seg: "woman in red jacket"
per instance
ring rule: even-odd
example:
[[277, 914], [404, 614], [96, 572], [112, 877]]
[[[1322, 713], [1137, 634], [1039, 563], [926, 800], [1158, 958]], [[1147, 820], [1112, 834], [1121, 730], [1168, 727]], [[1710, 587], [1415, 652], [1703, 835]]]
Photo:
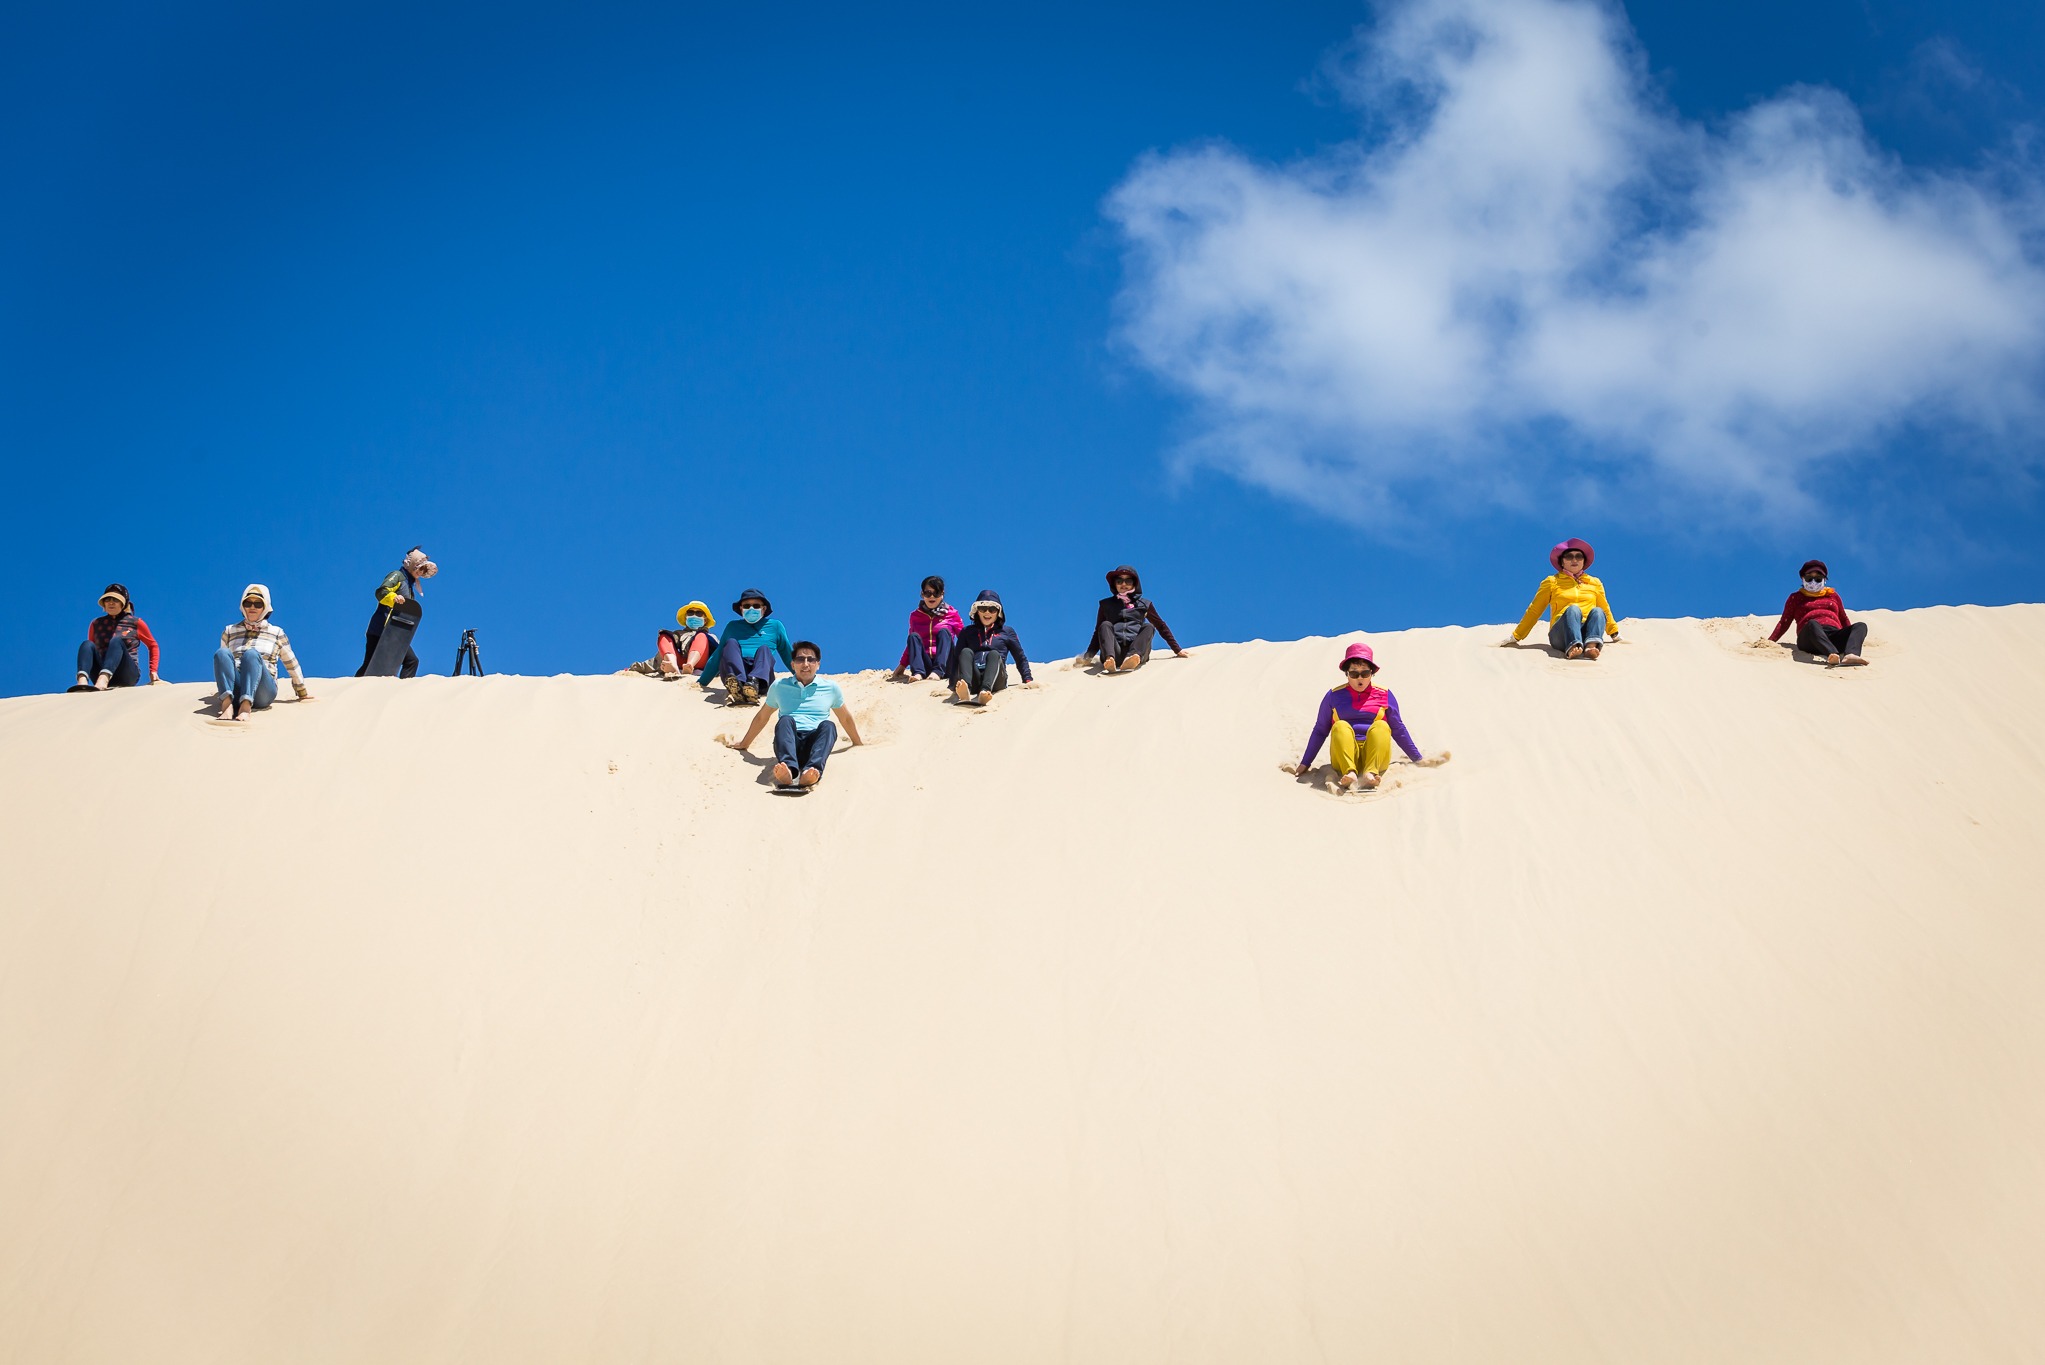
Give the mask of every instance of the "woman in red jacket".
[[1837, 592], [1827, 585], [1828, 569], [1823, 561], [1814, 559], [1801, 566], [1802, 588], [1789, 596], [1769, 640], [1776, 643], [1794, 622], [1797, 630], [1795, 647], [1816, 657], [1823, 657], [1828, 666], [1864, 666], [1867, 662], [1861, 653], [1867, 633], [1866, 623], [1852, 623]]

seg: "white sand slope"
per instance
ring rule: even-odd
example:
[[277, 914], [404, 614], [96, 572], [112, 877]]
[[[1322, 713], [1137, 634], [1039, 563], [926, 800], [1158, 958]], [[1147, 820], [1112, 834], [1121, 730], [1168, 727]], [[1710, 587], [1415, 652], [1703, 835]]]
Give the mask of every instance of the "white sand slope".
[[2035, 1362], [2045, 1358], [2045, 607], [1872, 612], [1874, 667], [1839, 673], [1745, 646], [1765, 621], [1637, 621], [1595, 666], [1493, 648], [1502, 627], [1373, 637], [1417, 739], [1456, 758], [1373, 797], [1335, 798], [1285, 778], [1340, 642], [1216, 646], [1113, 681], [1047, 665], [1044, 685], [974, 714], [867, 675], [848, 684], [873, 746], [839, 753], [819, 794], [785, 799], [710, 737], [733, 721], [694, 690], [632, 677], [318, 682], [318, 705], [281, 705], [242, 732], [202, 724], [199, 686], [0, 702], [0, 1362], [1103, 1362]]

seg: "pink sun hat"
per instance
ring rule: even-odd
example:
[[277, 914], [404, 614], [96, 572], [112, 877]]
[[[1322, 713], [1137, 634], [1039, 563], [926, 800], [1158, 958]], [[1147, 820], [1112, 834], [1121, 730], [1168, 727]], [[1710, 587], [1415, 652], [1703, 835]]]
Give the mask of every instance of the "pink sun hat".
[[1359, 659], [1372, 665], [1373, 670], [1377, 667], [1371, 647], [1362, 643], [1352, 644], [1347, 648], [1338, 667], [1346, 671], [1349, 662]]
[[1564, 552], [1570, 550], [1581, 551], [1585, 557], [1585, 569], [1588, 570], [1595, 558], [1595, 552], [1588, 543], [1580, 539], [1573, 537], [1555, 545], [1551, 550], [1550, 555], [1551, 567], [1560, 572], [1560, 559]]

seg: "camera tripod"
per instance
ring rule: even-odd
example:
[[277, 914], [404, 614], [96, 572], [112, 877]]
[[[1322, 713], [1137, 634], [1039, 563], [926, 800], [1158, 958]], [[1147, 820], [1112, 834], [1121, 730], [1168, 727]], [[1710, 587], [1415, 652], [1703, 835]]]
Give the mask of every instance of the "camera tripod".
[[471, 669], [473, 676], [483, 676], [484, 672], [480, 663], [480, 654], [473, 629], [466, 629], [463, 634], [458, 650], [452, 676], [463, 676], [465, 664]]

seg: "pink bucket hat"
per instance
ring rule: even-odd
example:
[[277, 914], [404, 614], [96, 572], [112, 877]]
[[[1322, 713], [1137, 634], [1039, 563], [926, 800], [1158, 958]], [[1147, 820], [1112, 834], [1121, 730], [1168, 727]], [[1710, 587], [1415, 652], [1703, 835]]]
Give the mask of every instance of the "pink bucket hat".
[[1585, 557], [1585, 568], [1588, 569], [1595, 559], [1595, 552], [1588, 543], [1580, 539], [1573, 537], [1555, 545], [1551, 550], [1550, 555], [1551, 567], [1560, 570], [1560, 559], [1564, 552], [1570, 550], [1581, 551]]
[[1376, 666], [1373, 651], [1367, 644], [1357, 643], [1348, 647], [1343, 656], [1339, 667], [1346, 671], [1347, 666], [1351, 661], [1359, 659], [1370, 664], [1375, 671]]

